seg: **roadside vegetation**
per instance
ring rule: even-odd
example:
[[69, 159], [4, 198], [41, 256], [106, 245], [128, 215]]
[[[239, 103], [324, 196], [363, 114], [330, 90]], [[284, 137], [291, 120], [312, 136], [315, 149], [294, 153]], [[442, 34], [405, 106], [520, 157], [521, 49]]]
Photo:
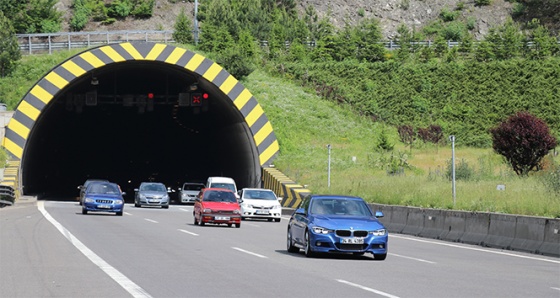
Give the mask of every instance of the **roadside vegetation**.
[[[560, 135], [560, 49], [557, 38], [536, 20], [520, 25], [511, 20], [491, 31], [485, 40], [474, 42], [467, 26], [455, 26], [458, 14], [453, 11], [442, 11], [439, 22], [420, 32], [402, 25], [397, 42], [401, 49], [387, 52], [382, 45], [379, 24], [374, 20], [365, 20], [355, 26], [336, 29], [324, 19], [319, 19], [311, 7], [302, 19], [296, 15], [292, 1], [232, 1], [235, 13], [228, 13], [226, 2], [218, 0], [201, 4], [200, 16], [202, 35], [198, 46], [183, 32], [175, 32], [187, 44], [181, 45], [200, 52], [219, 63], [246, 86], [260, 103], [273, 126], [280, 144], [280, 152], [274, 166], [315, 193], [339, 193], [363, 196], [367, 201], [385, 204], [554, 217], [560, 217], [560, 159], [557, 146]], [[492, 150], [495, 141], [489, 131], [518, 112], [527, 112], [543, 123], [549, 144], [539, 149], [535, 144], [528, 152], [539, 152], [539, 156], [522, 175], [516, 174], [514, 164]], [[0, 93], [12, 110], [35, 82], [50, 69], [78, 51], [23, 57], [11, 74], [0, 79]], [[457, 189], [455, 202], [452, 198], [450, 134], [456, 137], [456, 169]], [[181, 15], [175, 30], [188, 30], [190, 21]], [[459, 46], [449, 48], [446, 42], [454, 31]], [[434, 44], [428, 47], [413, 42], [433, 37]], [[330, 183], [327, 168], [329, 156], [327, 145], [331, 146], [331, 164]], [[258, 46], [258, 40], [267, 40], [266, 46]]]

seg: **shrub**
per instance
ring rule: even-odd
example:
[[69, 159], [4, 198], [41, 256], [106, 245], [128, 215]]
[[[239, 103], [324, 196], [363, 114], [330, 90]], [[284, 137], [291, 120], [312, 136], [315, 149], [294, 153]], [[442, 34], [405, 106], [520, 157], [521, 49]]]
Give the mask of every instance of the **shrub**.
[[557, 146], [557, 139], [551, 134], [547, 125], [544, 121], [527, 112], [518, 112], [490, 130], [492, 137], [494, 151], [503, 156], [511, 166], [517, 175], [523, 176], [527, 176], [530, 171], [537, 171], [543, 157], [551, 150]]
[[[458, 165], [456, 165], [455, 170], [455, 179], [458, 180], [463, 180], [468, 181], [474, 178], [474, 173], [475, 173], [474, 169], [469, 166], [467, 162], [463, 159], [462, 158]], [[452, 180], [452, 172], [453, 168], [452, 159], [447, 160], [447, 166], [446, 173], [445, 175], [447, 179]]]
[[183, 8], [177, 17], [174, 27], [173, 37], [176, 42], [185, 44], [188, 43], [192, 43], [193, 39], [192, 30], [192, 25], [190, 21], [187, 17]]
[[115, 18], [124, 18], [130, 15], [132, 11], [133, 8], [133, 4], [128, 0], [117, 0], [110, 4], [108, 11], [108, 15]]
[[21, 53], [19, 49], [17, 38], [16, 38], [14, 29], [9, 19], [0, 11], [0, 77], [4, 77], [7, 76], [13, 72], [17, 65], [17, 63], [21, 58]]
[[412, 125], [399, 125], [397, 129], [399, 137], [402, 142], [407, 145], [412, 149], [412, 145], [416, 139], [417, 135]]
[[475, 6], [487, 6], [491, 4], [491, 0], [475, 0], [474, 3], [475, 1]]
[[139, 18], [148, 18], [152, 17], [153, 13], [153, 9], [155, 4], [155, 0], [139, 0], [131, 13], [134, 17]]

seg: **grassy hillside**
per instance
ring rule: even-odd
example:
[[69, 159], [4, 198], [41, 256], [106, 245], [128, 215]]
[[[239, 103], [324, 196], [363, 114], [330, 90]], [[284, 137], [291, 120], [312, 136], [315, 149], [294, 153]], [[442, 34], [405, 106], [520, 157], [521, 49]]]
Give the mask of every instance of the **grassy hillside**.
[[[290, 80], [273, 76], [262, 70], [256, 70], [243, 82], [263, 107], [273, 126], [280, 144], [280, 153], [275, 163], [276, 167], [301, 184], [307, 185], [314, 193], [336, 193], [358, 195], [372, 202], [400, 205], [479, 211], [487, 211], [553, 217], [560, 217], [560, 196], [544, 185], [555, 177], [542, 172], [525, 179], [518, 178], [491, 149], [479, 149], [459, 146], [456, 151], [457, 158], [463, 166], [463, 171], [471, 172], [470, 180], [458, 180], [456, 200], [454, 205], [451, 190], [451, 183], [445, 176], [448, 161], [451, 156], [450, 145], [435, 146], [418, 144], [412, 150], [399, 142], [395, 128], [373, 121], [369, 116], [361, 116], [347, 105], [341, 105], [317, 96], [313, 88], [304, 88]], [[9, 107], [13, 109], [25, 93], [40, 77], [57, 64], [77, 52], [59, 52], [52, 55], [30, 56], [25, 57], [14, 76], [0, 79], [0, 98], [7, 99]], [[376, 149], [382, 135], [395, 147], [392, 153], [383, 153]], [[327, 144], [331, 144], [331, 184], [329, 188], [327, 173], [328, 155]], [[387, 170], [392, 164], [403, 168], [403, 172], [388, 174]], [[560, 157], [547, 157], [547, 164], [560, 163]], [[505, 190], [496, 190], [497, 185], [505, 185]]]

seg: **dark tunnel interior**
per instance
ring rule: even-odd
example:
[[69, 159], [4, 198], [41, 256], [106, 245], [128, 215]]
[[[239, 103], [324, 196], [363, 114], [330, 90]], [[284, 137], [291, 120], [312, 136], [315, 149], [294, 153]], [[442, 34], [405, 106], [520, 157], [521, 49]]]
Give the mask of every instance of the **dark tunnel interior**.
[[[36, 195], [44, 199], [54, 198], [71, 200], [78, 196], [77, 186], [90, 178], [106, 179], [118, 183], [126, 194], [126, 201], [133, 201], [134, 189], [143, 181], [159, 181], [174, 189], [189, 181], [205, 182], [208, 176], [226, 176], [234, 178], [239, 188], [260, 186], [260, 167], [258, 153], [249, 129], [240, 111], [233, 105], [232, 101], [215, 86], [197, 75], [179, 67], [162, 63], [136, 61], [107, 66], [80, 78], [59, 92], [42, 112], [29, 136], [22, 161], [22, 182], [24, 194]], [[196, 100], [200, 94], [201, 103]]]

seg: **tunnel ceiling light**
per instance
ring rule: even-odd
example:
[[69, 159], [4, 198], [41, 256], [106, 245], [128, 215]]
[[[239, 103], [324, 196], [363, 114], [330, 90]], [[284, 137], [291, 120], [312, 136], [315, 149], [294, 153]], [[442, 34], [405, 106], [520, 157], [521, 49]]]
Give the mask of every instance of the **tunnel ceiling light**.
[[192, 91], [194, 91], [198, 90], [198, 83], [194, 83], [190, 85], [190, 90]]
[[98, 77], [92, 77], [91, 84], [92, 85], [97, 86], [99, 83], [98, 79], [96, 78]]

